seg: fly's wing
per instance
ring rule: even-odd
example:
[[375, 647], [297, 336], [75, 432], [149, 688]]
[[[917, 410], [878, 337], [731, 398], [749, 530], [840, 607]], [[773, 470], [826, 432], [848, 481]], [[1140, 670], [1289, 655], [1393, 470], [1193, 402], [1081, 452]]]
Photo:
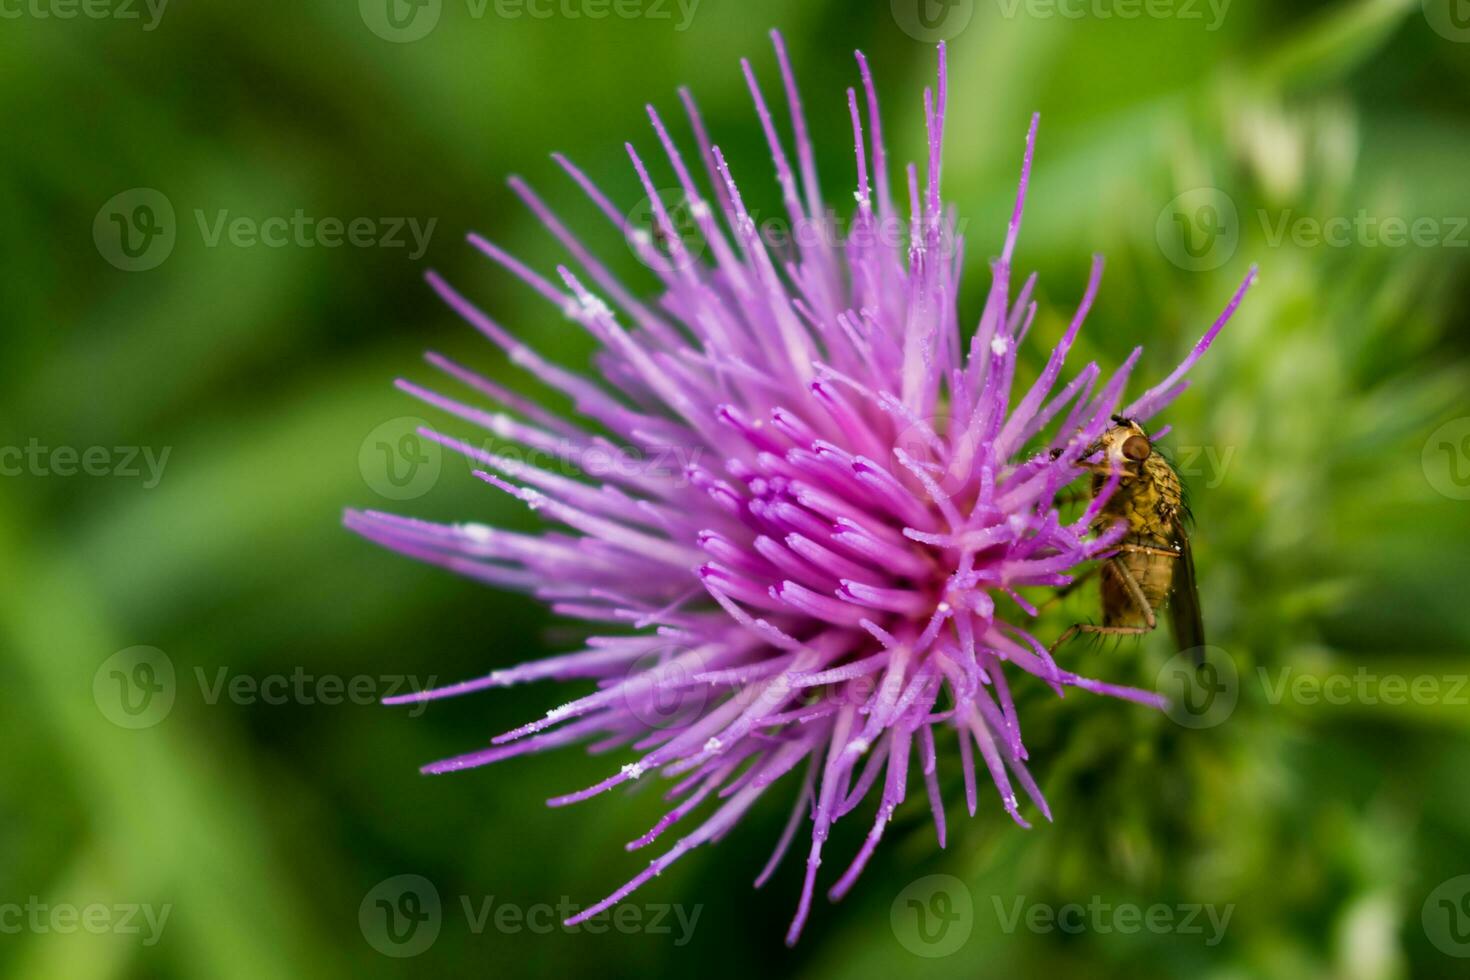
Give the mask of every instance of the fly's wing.
[[1174, 574], [1172, 595], [1169, 604], [1172, 630], [1175, 641], [1180, 651], [1192, 651], [1197, 664], [1202, 663], [1204, 655], [1205, 636], [1191, 547], [1187, 530], [1177, 517], [1173, 520], [1175, 541], [1180, 553]]

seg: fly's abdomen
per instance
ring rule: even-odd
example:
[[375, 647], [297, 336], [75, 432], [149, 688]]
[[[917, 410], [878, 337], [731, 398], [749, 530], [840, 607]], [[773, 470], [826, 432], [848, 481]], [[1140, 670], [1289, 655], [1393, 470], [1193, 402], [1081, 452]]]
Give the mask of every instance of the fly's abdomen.
[[[1126, 571], [1138, 585], [1143, 597], [1156, 616], [1163, 610], [1173, 583], [1175, 559], [1164, 555], [1126, 551], [1121, 551], [1108, 563]], [[1103, 621], [1106, 626], [1148, 626], [1147, 617], [1120, 571], [1105, 567], [1102, 576]], [[1172, 546], [1167, 542], [1130, 535], [1124, 542], [1172, 551]]]

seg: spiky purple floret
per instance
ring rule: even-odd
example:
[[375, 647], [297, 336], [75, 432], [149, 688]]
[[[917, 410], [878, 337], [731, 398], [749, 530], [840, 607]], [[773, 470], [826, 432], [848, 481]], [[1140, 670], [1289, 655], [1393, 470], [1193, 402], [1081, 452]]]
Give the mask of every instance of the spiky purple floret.
[[[611, 906], [694, 847], [722, 837], [771, 785], [805, 764], [790, 821], [756, 886], [766, 882], [806, 816], [813, 824], [805, 880], [788, 943], [804, 926], [830, 826], [881, 787], [874, 824], [853, 862], [829, 890], [835, 900], [851, 887], [903, 799], [915, 753], [942, 846], [946, 830], [937, 774], [935, 727], [955, 729], [968, 812], [976, 813], [975, 749], [1011, 818], [1024, 827], [1016, 786], [1049, 821], [1052, 816], [1031, 774], [1003, 664], [1037, 676], [1061, 696], [1068, 686], [1157, 707], [1158, 695], [1085, 678], [1059, 667], [1036, 636], [1008, 620], [1037, 615], [1018, 588], [1061, 585], [1117, 541], [1117, 531], [1092, 532], [1098, 504], [1068, 523], [1058, 513], [1057, 492], [1083, 473], [1077, 460], [1117, 412], [1138, 348], [1105, 384], [1092, 362], [1057, 391], [1064, 363], [1100, 285], [1099, 258], [1074, 318], [1037, 379], [1012, 406], [1016, 352], [1035, 316], [1034, 274], [1011, 300], [1011, 269], [1037, 129], [1032, 119], [1013, 213], [979, 323], [965, 351], [956, 308], [963, 242], [938, 190], [947, 90], [942, 44], [937, 91], [925, 90], [928, 172], [907, 167], [908, 218], [894, 210], [871, 72], [858, 53], [862, 92], [847, 90], [856, 150], [857, 210], [842, 238], [823, 201], [784, 43], [772, 34], [798, 152], [793, 172], [749, 62], [741, 62], [772, 152], [794, 245], [780, 256], [764, 239], [687, 92], [680, 92], [714, 196], [706, 199], [656, 111], [648, 111], [708, 260], [682, 241], [641, 157], [627, 146], [663, 242], [636, 227], [566, 158], [554, 157], [659, 276], [666, 291], [655, 306], [639, 301], [519, 179], [510, 184], [580, 266], [549, 281], [477, 235], [470, 243], [536, 290], [600, 341], [602, 385], [543, 360], [431, 272], [429, 282], [448, 304], [547, 386], [569, 396], [585, 425], [564, 420], [435, 353], [428, 363], [510, 411], [491, 413], [402, 381], [401, 389], [555, 465], [541, 467], [424, 429], [422, 435], [479, 463], [477, 475], [573, 531], [533, 536], [475, 525], [440, 525], [374, 512], [348, 512], [347, 527], [397, 551], [498, 586], [529, 590], [563, 616], [616, 625], [622, 633], [588, 638], [585, 648], [402, 700], [440, 698], [543, 678], [597, 680], [599, 689], [468, 754], [425, 767], [435, 774], [588, 740], [596, 752], [631, 747], [635, 760], [593, 787], [549, 801], [553, 807], [582, 800], [654, 772], [673, 779], [673, 810], [627, 848], [643, 848], [701, 806], [714, 811], [622, 888], [568, 920], [574, 924]], [[1233, 313], [1254, 276], [1254, 270], [1178, 369], [1121, 411], [1145, 421], [1185, 389], [1184, 376]], [[581, 280], [583, 275], [616, 304], [621, 316]]]

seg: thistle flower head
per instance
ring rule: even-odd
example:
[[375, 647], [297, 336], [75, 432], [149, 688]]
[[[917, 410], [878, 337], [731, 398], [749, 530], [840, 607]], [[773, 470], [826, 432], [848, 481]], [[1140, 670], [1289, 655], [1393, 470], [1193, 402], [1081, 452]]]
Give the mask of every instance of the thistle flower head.
[[[979, 766], [1015, 822], [1029, 827], [1020, 798], [1052, 818], [1030, 770], [1008, 679], [1027, 672], [1061, 696], [1068, 687], [1157, 706], [1157, 695], [1088, 679], [1059, 665], [1025, 624], [1037, 614], [1020, 589], [1068, 584], [1079, 566], [1108, 552], [1121, 531], [1093, 526], [1099, 502], [1072, 520], [1060, 516], [1058, 493], [1084, 473], [1081, 457], [1119, 411], [1138, 349], [1109, 377], [1093, 362], [1063, 381], [1065, 362], [1100, 285], [1099, 260], [1068, 327], [1033, 383], [1016, 386], [1017, 351], [1035, 318], [1034, 275], [1013, 291], [1012, 265], [1036, 133], [1034, 117], [1022, 157], [1020, 188], [977, 326], [962, 330], [957, 303], [964, 242], [939, 190], [948, 93], [942, 45], [937, 86], [923, 96], [929, 148], [925, 167], [908, 166], [894, 195], [869, 66], [858, 54], [861, 89], [846, 93], [855, 141], [856, 210], [843, 231], [822, 201], [810, 142], [783, 42], [773, 35], [796, 150], [793, 165], [750, 64], [743, 68], [770, 147], [792, 235], [784, 251], [767, 242], [688, 93], [681, 93], [697, 152], [686, 156], [652, 107], [648, 114], [696, 234], [683, 238], [641, 155], [627, 147], [655, 223], [652, 233], [635, 228], [581, 170], [559, 155], [556, 160], [625, 236], [663, 284], [657, 303], [638, 299], [524, 183], [511, 185], [575, 262], [545, 277], [476, 235], [470, 243], [591, 333], [600, 346], [597, 380], [548, 362], [432, 273], [432, 288], [519, 366], [571, 400], [581, 419], [567, 420], [436, 354], [428, 362], [503, 410], [489, 411], [404, 381], [399, 387], [441, 410], [532, 450], [541, 465], [425, 429], [423, 435], [475, 460], [480, 479], [526, 503], [559, 529], [537, 536], [469, 524], [445, 526], [374, 512], [348, 512], [347, 526], [375, 542], [490, 584], [533, 592], [563, 616], [600, 624], [582, 649], [414, 697], [437, 698], [540, 679], [596, 681], [597, 689], [471, 753], [425, 767], [441, 773], [580, 742], [625, 754], [606, 780], [549, 802], [568, 805], [645, 778], [668, 778], [670, 811], [629, 850], [672, 836], [675, 842], [622, 887], [569, 920], [576, 923], [614, 904], [696, 846], [719, 839], [763, 796], [776, 793], [792, 806], [790, 821], [756, 884], [766, 881], [804, 823], [810, 826], [805, 878], [788, 942], [803, 929], [832, 823], [876, 798], [867, 839], [828, 887], [834, 900], [851, 888], [916, 776], [928, 798], [941, 846], [947, 833], [935, 741], [953, 729], [968, 812], [977, 812]], [[1242, 298], [1249, 277], [1178, 369], [1120, 410], [1144, 422], [1166, 406]]]

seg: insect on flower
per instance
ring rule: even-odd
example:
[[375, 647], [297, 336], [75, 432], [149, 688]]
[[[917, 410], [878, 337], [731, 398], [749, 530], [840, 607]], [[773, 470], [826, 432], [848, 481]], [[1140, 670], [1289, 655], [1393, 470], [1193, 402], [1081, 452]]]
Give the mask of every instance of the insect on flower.
[[[1094, 526], [1100, 534], [1117, 525], [1125, 529], [1115, 551], [1092, 570], [1100, 573], [1103, 625], [1080, 623], [1070, 627], [1050, 646], [1053, 653], [1078, 633], [1125, 636], [1147, 634], [1157, 626], [1156, 614], [1168, 604], [1175, 641], [1181, 651], [1190, 651], [1198, 661], [1202, 656], [1205, 639], [1188, 528], [1189, 513], [1180, 477], [1137, 420], [1114, 415], [1112, 427], [1082, 455], [1082, 460], [1092, 471], [1092, 498], [1100, 504]], [[1064, 593], [1082, 582], [1084, 575], [1065, 588]]]
[[[473, 524], [437, 524], [376, 512], [348, 511], [346, 525], [370, 540], [485, 583], [532, 592], [562, 616], [599, 624], [581, 649], [389, 703], [441, 698], [536, 680], [595, 682], [597, 688], [469, 753], [426, 766], [426, 773], [458, 771], [576, 743], [632, 756], [597, 784], [548, 801], [563, 807], [652, 776], [670, 780], [668, 813], [627, 849], [648, 847], [677, 826], [677, 840], [612, 894], [568, 919], [574, 925], [615, 904], [696, 847], [722, 839], [767, 792], [785, 798], [791, 817], [756, 885], [770, 878], [804, 823], [811, 825], [801, 891], [786, 941], [794, 943], [807, 920], [832, 825], [867, 804], [871, 830], [827, 894], [835, 901], [852, 888], [914, 782], [924, 786], [940, 847], [948, 836], [940, 767], [961, 773], [967, 812], [976, 814], [980, 765], [1009, 817], [1029, 828], [1018, 793], [1048, 821], [1052, 814], [1030, 771], [1010, 680], [1026, 676], [1060, 696], [1068, 687], [1159, 708], [1159, 695], [1067, 671], [1023, 624], [1038, 613], [1020, 590], [1067, 585], [1078, 570], [1114, 551], [1124, 529], [1095, 527], [1107, 487], [1078, 521], [1062, 518], [1057, 493], [1089, 471], [1082, 455], [1108, 432], [1141, 349], [1108, 377], [1092, 362], [1062, 381], [1065, 362], [1101, 285], [1098, 258], [1075, 313], [1034, 381], [1016, 386], [1017, 354], [1037, 315], [1034, 274], [1013, 295], [1012, 266], [1036, 136], [1035, 116], [1025, 141], [1019, 189], [977, 325], [962, 328], [957, 300], [964, 255], [957, 214], [941, 202], [941, 153], [949, 93], [942, 45], [937, 86], [924, 94], [928, 162], [904, 168], [902, 201], [895, 196], [868, 62], [857, 55], [862, 89], [846, 93], [855, 149], [856, 208], [843, 236], [821, 197], [813, 148], [784, 43], [773, 34], [795, 148], [794, 167], [750, 64], [742, 67], [770, 148], [792, 233], [781, 248], [766, 239], [690, 96], [680, 93], [705, 180], [700, 181], [657, 111], [648, 112], [697, 242], [678, 233], [643, 156], [626, 147], [660, 235], [635, 227], [584, 172], [559, 154], [554, 158], [661, 281], [658, 302], [640, 300], [523, 181], [511, 186], [570, 256], [549, 279], [477, 235], [470, 243], [591, 334], [601, 347], [594, 379], [551, 363], [431, 272], [432, 288], [521, 368], [570, 400], [580, 418], [568, 419], [437, 353], [428, 363], [503, 411], [489, 411], [403, 380], [400, 389], [496, 438], [481, 445], [425, 428], [422, 435], [476, 461], [479, 477], [564, 528], [536, 536]], [[1253, 270], [1177, 370], [1120, 409], [1141, 424], [1165, 408], [1242, 300]], [[682, 468], [625, 466], [627, 460], [674, 458]], [[548, 466], [531, 465], [510, 444], [528, 447]], [[940, 761], [951, 738], [959, 761]]]

